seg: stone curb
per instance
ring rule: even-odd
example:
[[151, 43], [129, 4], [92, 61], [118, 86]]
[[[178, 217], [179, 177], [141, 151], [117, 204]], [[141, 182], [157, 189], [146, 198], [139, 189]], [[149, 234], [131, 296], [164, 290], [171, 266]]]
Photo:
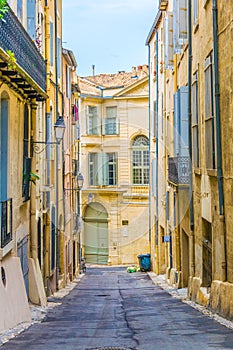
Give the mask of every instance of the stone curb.
[[194, 302], [187, 298], [187, 288], [179, 289], [177, 289], [170, 285], [169, 284], [166, 280], [165, 275], [156, 275], [155, 273], [151, 272], [147, 272], [148, 275], [151, 279], [153, 283], [159, 286], [164, 290], [174, 297], [174, 298], [179, 299], [183, 302], [186, 303], [200, 312], [205, 315], [213, 319], [222, 325], [233, 330], [233, 322], [222, 317], [217, 314], [211, 312], [208, 308]]

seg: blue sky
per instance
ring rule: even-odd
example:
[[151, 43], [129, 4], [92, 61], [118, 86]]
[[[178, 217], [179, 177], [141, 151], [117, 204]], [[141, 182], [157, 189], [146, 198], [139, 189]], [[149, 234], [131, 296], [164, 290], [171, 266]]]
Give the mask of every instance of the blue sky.
[[77, 74], [81, 76], [92, 75], [92, 65], [95, 65], [95, 73], [116, 73], [121, 70], [131, 71], [132, 67], [148, 63], [148, 50], [145, 44], [146, 39], [157, 13], [157, 0], [65, 0], [63, 3], [63, 47], [73, 51], [78, 64]]

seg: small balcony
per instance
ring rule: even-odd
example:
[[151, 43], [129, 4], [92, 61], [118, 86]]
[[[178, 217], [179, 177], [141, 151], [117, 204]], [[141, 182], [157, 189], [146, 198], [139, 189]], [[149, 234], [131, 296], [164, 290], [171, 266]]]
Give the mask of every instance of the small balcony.
[[176, 157], [170, 157], [168, 160], [168, 181], [176, 185], [188, 185], [189, 183], [190, 162], [190, 158], [185, 156], [179, 157], [180, 156]]
[[[23, 95], [29, 98], [35, 98], [39, 101], [46, 98], [46, 66], [45, 61], [33, 41], [28, 34], [21, 23], [13, 12], [10, 8], [4, 15], [3, 18], [0, 22], [0, 70], [4, 81], [11, 86], [18, 89]], [[11, 55], [14, 55], [14, 63], [12, 68]]]
[[12, 239], [12, 198], [11, 198], [4, 201], [0, 201], [0, 211], [1, 217], [0, 215], [1, 235], [0, 258], [1, 258], [5, 255], [13, 248]]

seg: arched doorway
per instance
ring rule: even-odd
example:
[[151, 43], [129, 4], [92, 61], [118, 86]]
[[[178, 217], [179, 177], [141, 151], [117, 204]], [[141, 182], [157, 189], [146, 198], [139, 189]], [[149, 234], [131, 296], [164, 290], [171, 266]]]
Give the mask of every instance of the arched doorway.
[[92, 203], [87, 206], [85, 211], [84, 220], [84, 255], [87, 263], [102, 264], [107, 264], [108, 262], [109, 247], [108, 240], [108, 216], [105, 208], [99, 203]]

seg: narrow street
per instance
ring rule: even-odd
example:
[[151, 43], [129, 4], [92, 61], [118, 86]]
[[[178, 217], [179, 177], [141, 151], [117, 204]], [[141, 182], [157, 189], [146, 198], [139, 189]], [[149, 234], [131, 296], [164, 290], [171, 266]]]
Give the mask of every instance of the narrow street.
[[56, 307], [48, 312], [47, 316], [42, 323], [35, 324], [19, 335], [2, 346], [2, 350], [40, 350], [45, 349], [58, 350], [65, 350], [116, 349], [120, 350], [133, 349], [141, 350], [198, 349], [233, 349], [233, 331], [220, 324], [183, 302], [174, 298], [164, 290], [154, 284], [146, 273], [127, 273], [125, 268], [113, 267], [104, 267], [100, 268], [88, 268], [86, 274], [77, 285], [62, 301], [62, 305]]

